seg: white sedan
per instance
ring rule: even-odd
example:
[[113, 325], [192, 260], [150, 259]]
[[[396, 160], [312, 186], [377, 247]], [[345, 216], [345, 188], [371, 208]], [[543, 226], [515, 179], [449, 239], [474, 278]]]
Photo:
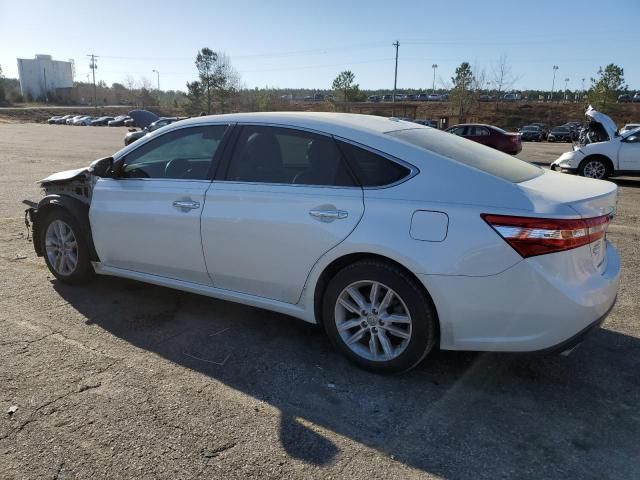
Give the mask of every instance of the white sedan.
[[95, 161], [91, 167], [55, 174], [41, 181], [46, 196], [28, 214], [33, 226], [34, 246], [58, 281], [84, 284], [94, 273], [123, 277], [268, 309], [322, 325], [336, 348], [365, 369], [383, 372], [403, 371], [414, 367], [433, 349], [496, 351], [532, 351], [570, 348], [583, 334], [601, 323], [615, 303], [620, 267], [618, 254], [604, 236], [616, 205], [617, 187], [612, 183], [549, 172], [477, 143], [410, 122], [365, 115], [314, 113], [254, 113], [200, 117], [175, 123], [158, 130], [109, 157]]
[[616, 124], [607, 116], [590, 108], [585, 114], [594, 122], [601, 125], [600, 131], [606, 134], [601, 140], [581, 145], [576, 145], [572, 151], [564, 153], [551, 165], [551, 169], [571, 173], [576, 173], [582, 176], [599, 179], [605, 179], [612, 176], [621, 175], [640, 175], [640, 128], [630, 129], [620, 133], [616, 132]]

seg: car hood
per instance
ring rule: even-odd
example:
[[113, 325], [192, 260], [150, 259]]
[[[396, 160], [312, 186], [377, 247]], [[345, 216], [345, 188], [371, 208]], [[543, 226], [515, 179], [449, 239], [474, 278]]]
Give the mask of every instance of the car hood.
[[137, 126], [141, 128], [145, 128], [152, 123], [158, 120], [160, 117], [154, 113], [146, 110], [133, 110], [127, 113], [135, 122]]
[[596, 110], [590, 105], [585, 113], [586, 116], [602, 125], [611, 139], [615, 138], [617, 131], [617, 127], [614, 121], [608, 116]]
[[55, 173], [45, 178], [38, 181], [41, 185], [48, 183], [52, 183], [65, 182], [77, 177], [85, 173], [89, 173], [89, 167], [85, 167], [76, 169], [63, 171]]

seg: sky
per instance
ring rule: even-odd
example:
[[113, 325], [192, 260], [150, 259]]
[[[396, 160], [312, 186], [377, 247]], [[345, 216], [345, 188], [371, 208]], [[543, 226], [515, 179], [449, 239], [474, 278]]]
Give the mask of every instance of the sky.
[[195, 55], [204, 46], [228, 54], [245, 87], [306, 88], [328, 89], [339, 71], [352, 70], [361, 89], [393, 89], [395, 41], [399, 41], [398, 88], [432, 88], [434, 69], [436, 88], [448, 87], [457, 65], [466, 60], [489, 81], [500, 57], [505, 54], [512, 71], [514, 89], [552, 89], [553, 65], [558, 65], [555, 87], [573, 89], [581, 89], [583, 77], [587, 86], [599, 67], [613, 62], [623, 67], [629, 88], [640, 89], [640, 54], [636, 51], [640, 41], [640, 0], [575, 1], [546, 1], [521, 2], [483, 0], [431, 1], [324, 0], [308, 1], [272, 0], [198, 1], [194, 0], [78, 1], [0, 0], [0, 64], [6, 77], [18, 77], [16, 58], [32, 58], [36, 54], [49, 54], [58, 60], [75, 59], [77, 81], [86, 81], [90, 70], [87, 54], [98, 54], [96, 81], [121, 82], [129, 75], [139, 81], [144, 78], [156, 85], [158, 70], [161, 89], [185, 89], [185, 83], [196, 79]]

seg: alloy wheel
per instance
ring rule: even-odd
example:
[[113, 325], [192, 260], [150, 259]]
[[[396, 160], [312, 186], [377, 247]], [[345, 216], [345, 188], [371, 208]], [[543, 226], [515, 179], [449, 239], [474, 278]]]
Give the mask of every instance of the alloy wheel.
[[383, 283], [368, 280], [353, 283], [344, 288], [338, 297], [335, 306], [334, 317], [338, 333], [346, 346], [357, 355], [371, 361], [387, 361], [395, 359], [404, 352], [411, 339], [412, 331], [412, 318], [406, 305], [400, 295]]
[[50, 264], [56, 273], [65, 276], [71, 275], [76, 269], [78, 262], [78, 245], [77, 240], [73, 231], [68, 224], [61, 220], [54, 220], [49, 225], [46, 231], [45, 242], [46, 253]]
[[585, 177], [600, 179], [604, 178], [606, 171], [606, 167], [603, 162], [596, 160], [589, 161], [584, 167], [583, 173]]

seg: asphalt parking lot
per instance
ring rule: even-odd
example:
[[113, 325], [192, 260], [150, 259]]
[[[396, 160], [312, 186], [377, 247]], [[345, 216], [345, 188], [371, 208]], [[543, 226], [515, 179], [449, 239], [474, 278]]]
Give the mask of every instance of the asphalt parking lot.
[[[623, 270], [618, 302], [604, 325], [569, 357], [448, 352], [436, 352], [414, 371], [401, 376], [375, 376], [353, 367], [332, 349], [321, 331], [300, 321], [274, 313], [125, 280], [102, 277], [83, 287], [70, 287], [56, 282], [27, 240], [21, 200], [40, 198], [36, 180], [56, 171], [82, 166], [121, 147], [125, 129], [0, 123], [0, 478], [423, 478], [466, 479], [493, 478], [538, 478], [627, 479], [640, 476], [640, 178], [616, 180], [620, 187], [618, 214], [608, 234], [621, 253]], [[520, 157], [541, 163], [550, 162], [569, 148], [568, 144], [526, 144]]]

